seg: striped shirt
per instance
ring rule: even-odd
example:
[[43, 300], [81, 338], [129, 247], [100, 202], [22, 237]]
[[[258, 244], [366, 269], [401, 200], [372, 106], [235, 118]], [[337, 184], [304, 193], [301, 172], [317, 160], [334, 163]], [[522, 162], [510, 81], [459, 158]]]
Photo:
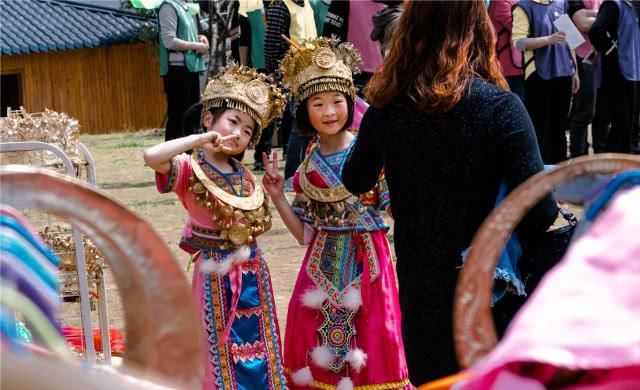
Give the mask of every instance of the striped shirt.
[[[291, 18], [289, 11], [284, 2], [280, 0], [275, 0], [266, 10], [267, 28], [266, 28], [264, 49], [265, 53], [266, 68], [268, 73], [273, 73], [277, 71], [280, 62], [289, 48], [289, 44], [281, 38], [282, 33], [289, 38], [289, 33]], [[297, 5], [304, 6], [304, 0], [293, 0]]]

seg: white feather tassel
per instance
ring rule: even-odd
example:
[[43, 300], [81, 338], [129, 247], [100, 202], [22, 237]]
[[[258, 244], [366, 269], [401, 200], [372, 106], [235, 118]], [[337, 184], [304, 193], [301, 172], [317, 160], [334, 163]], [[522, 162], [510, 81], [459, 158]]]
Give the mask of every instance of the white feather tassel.
[[217, 270], [215, 271], [218, 276], [223, 276], [228, 274], [233, 266], [234, 263], [233, 258], [229, 257], [222, 261], [217, 263]]
[[324, 303], [328, 298], [328, 296], [324, 290], [320, 288], [316, 288], [314, 289], [310, 289], [305, 292], [301, 298], [304, 306], [315, 309], [320, 309]]
[[250, 259], [251, 253], [251, 249], [247, 246], [245, 245], [240, 248], [234, 252], [233, 253], [233, 258], [235, 263], [237, 264], [241, 263]]
[[349, 377], [344, 377], [338, 382], [337, 386], [337, 390], [353, 390], [354, 386], [353, 382], [352, 381]]
[[294, 383], [299, 386], [311, 386], [314, 381], [310, 368], [307, 366], [292, 373], [291, 378]]
[[[217, 262], [211, 260], [205, 263], [201, 267], [201, 272], [206, 273], [214, 273], [218, 276], [223, 276], [229, 273], [234, 263], [234, 260], [232, 256], [227, 256], [223, 261]], [[210, 272], [203, 271], [203, 267], [204, 269], [207, 264], [206, 270]]]
[[202, 261], [200, 268], [200, 272], [203, 274], [210, 274], [215, 272], [216, 266], [215, 262], [210, 259], [209, 259]]
[[346, 288], [346, 291], [344, 292], [342, 306], [347, 309], [353, 311], [357, 311], [362, 304], [362, 298], [360, 290], [351, 286]]
[[345, 359], [351, 366], [356, 372], [360, 372], [361, 368], [365, 366], [367, 358], [367, 354], [363, 350], [359, 348], [354, 348], [349, 351], [345, 357]]
[[319, 346], [314, 348], [311, 352], [311, 357], [316, 366], [323, 368], [328, 368], [331, 362], [335, 359], [335, 355], [329, 347], [322, 345], [324, 346]]

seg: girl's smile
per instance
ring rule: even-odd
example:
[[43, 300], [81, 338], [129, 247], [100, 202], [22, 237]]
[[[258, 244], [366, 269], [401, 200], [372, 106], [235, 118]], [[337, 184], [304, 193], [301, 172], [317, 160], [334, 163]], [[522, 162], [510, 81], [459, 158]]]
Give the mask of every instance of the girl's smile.
[[309, 116], [309, 120], [313, 128], [321, 135], [334, 135], [341, 131], [345, 126], [348, 116], [348, 107], [346, 97], [341, 93], [333, 91], [329, 92], [316, 93], [307, 100], [307, 109]]

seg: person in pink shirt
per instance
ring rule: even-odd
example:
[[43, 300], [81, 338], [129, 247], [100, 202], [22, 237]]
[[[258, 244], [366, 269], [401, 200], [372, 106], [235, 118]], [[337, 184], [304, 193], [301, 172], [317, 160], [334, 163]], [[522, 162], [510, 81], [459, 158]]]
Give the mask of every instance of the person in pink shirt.
[[374, 0], [358, 0], [354, 1], [334, 1], [330, 4], [323, 29], [322, 35], [326, 37], [330, 37], [334, 35], [343, 42], [351, 42], [360, 53], [362, 58], [362, 65], [359, 73], [354, 78], [354, 83], [359, 90], [366, 84], [373, 73], [379, 70], [382, 63], [382, 56], [379, 42], [371, 40], [370, 34], [374, 27], [372, 17], [376, 12], [384, 8], [384, 5]]
[[517, 0], [492, 0], [489, 5], [488, 12], [493, 25], [496, 36], [496, 51], [498, 59], [500, 63], [502, 72], [506, 79], [510, 89], [513, 92], [524, 102], [524, 71], [522, 65], [522, 52], [513, 47], [511, 38], [512, 26], [512, 8], [517, 2]]

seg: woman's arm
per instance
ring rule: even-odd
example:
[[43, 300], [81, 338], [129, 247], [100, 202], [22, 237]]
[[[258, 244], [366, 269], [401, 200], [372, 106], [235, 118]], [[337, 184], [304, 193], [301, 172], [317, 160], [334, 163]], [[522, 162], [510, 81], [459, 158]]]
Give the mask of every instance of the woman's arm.
[[575, 95], [579, 90], [580, 86], [580, 82], [579, 73], [578, 69], [580, 65], [578, 62], [576, 55], [575, 50], [570, 50], [572, 59], [574, 63], [575, 67], [575, 72], [572, 77], [572, 94]]
[[209, 47], [208, 42], [204, 36], [201, 35], [198, 42], [191, 42], [182, 40], [177, 37], [177, 32], [178, 18], [175, 10], [170, 4], [164, 4], [159, 11], [160, 36], [163, 44], [168, 50], [179, 51], [195, 51], [199, 53], [206, 53]]
[[597, 15], [597, 11], [593, 10], [584, 9], [580, 9], [573, 14], [572, 19], [579, 31], [583, 33], [588, 33], [591, 27], [595, 21]]
[[597, 51], [608, 54], [607, 51], [611, 49], [613, 43], [613, 39], [617, 39], [617, 26], [619, 15], [619, 10], [615, 2], [606, 1], [601, 6], [597, 17], [590, 29], [588, 35], [592, 44]]
[[383, 159], [378, 149], [378, 141], [375, 128], [376, 124], [373, 119], [375, 117], [374, 108], [369, 108], [362, 119], [359, 132], [354, 145], [347, 156], [342, 172], [342, 180], [347, 189], [354, 194], [362, 194], [368, 192], [375, 186], [383, 168]]
[[530, 23], [527, 15], [521, 7], [517, 6], [513, 10], [513, 19], [512, 40], [515, 47], [519, 50], [535, 50], [550, 45], [560, 43], [565, 41], [565, 34], [561, 32], [557, 32], [549, 36], [530, 38]]

